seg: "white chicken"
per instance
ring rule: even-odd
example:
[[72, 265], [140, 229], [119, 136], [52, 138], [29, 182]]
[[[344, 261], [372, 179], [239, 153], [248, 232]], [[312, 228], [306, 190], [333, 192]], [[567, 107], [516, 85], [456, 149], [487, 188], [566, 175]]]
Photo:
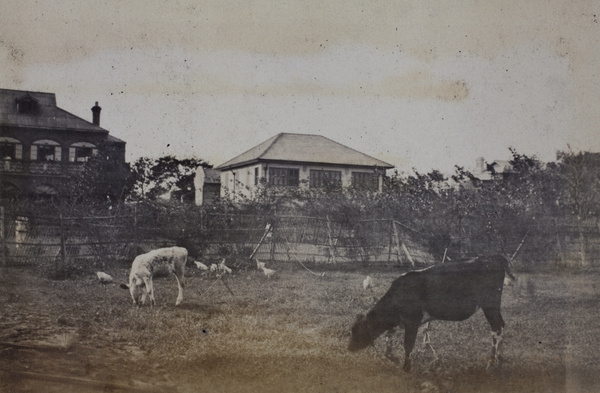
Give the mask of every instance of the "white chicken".
[[366, 290], [372, 288], [373, 284], [373, 281], [371, 277], [369, 276], [367, 276], [363, 281], [363, 288]]
[[265, 267], [262, 268], [262, 269], [265, 276], [269, 278], [275, 275], [276, 271]]
[[210, 268], [204, 264], [200, 262], [196, 261], [194, 261], [195, 264], [197, 268], [203, 271], [206, 271]]
[[97, 272], [96, 274], [101, 284], [106, 285], [106, 284], [110, 284], [114, 282], [112, 277], [109, 275], [105, 273], [101, 272]]

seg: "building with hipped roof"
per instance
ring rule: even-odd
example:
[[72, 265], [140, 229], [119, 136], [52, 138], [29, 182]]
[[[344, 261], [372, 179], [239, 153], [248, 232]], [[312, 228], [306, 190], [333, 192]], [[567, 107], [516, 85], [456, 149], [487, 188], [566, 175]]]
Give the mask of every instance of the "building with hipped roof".
[[95, 155], [102, 154], [117, 168], [125, 168], [125, 142], [110, 135], [108, 131], [100, 126], [100, 115], [101, 109], [97, 101], [92, 109], [92, 122], [85, 120], [58, 107], [55, 94], [51, 93], [4, 89], [0, 90], [0, 197], [11, 198], [22, 196], [57, 196], [66, 179], [81, 171], [82, 165]]
[[320, 188], [330, 186], [351, 187], [376, 192], [381, 191], [386, 170], [393, 168], [393, 165], [353, 149], [320, 135], [291, 133], [280, 133], [215, 168], [221, 171], [221, 195], [241, 193], [248, 196], [259, 187], [262, 181], [272, 186], [283, 187]]

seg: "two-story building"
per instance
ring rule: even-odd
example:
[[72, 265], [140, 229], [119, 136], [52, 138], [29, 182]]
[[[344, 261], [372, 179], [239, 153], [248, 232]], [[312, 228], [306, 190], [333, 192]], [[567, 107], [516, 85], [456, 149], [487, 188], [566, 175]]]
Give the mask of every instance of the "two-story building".
[[112, 136], [100, 126], [100, 108], [97, 102], [91, 109], [91, 123], [58, 107], [54, 93], [33, 92], [18, 90], [0, 89], [0, 198], [22, 196], [58, 195], [66, 179], [81, 170], [82, 164], [98, 153], [106, 156], [107, 160], [117, 167], [125, 167], [125, 142]]
[[232, 194], [251, 195], [263, 181], [273, 186], [286, 187], [319, 188], [330, 186], [351, 187], [375, 192], [381, 191], [386, 170], [394, 166], [319, 135], [288, 133], [279, 133], [264, 142], [215, 168], [221, 171], [221, 195]]

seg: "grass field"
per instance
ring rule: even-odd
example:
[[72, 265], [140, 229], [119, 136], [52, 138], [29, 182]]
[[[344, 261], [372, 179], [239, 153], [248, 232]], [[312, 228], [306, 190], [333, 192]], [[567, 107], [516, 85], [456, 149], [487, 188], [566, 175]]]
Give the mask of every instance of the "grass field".
[[[357, 313], [367, 311], [388, 288], [391, 281], [403, 271], [391, 267], [374, 271], [358, 267], [324, 271], [315, 266], [316, 275], [295, 264], [272, 267], [278, 270], [275, 279], [268, 279], [253, 269], [237, 270], [225, 279], [234, 296], [220, 279], [203, 277], [198, 269], [188, 267], [183, 305], [174, 308], [177, 286], [173, 277], [155, 279], [156, 307], [133, 307], [128, 293], [115, 285], [101, 286], [93, 273], [77, 280], [54, 281], [43, 278], [33, 269], [0, 269], [0, 391], [12, 392], [151, 391], [210, 392], [600, 392], [599, 273], [575, 274], [564, 273], [520, 274], [518, 283], [504, 288], [503, 313], [506, 324], [502, 367], [485, 371], [491, 344], [489, 327], [480, 310], [469, 320], [461, 322], [433, 322], [431, 339], [440, 360], [435, 361], [431, 350], [420, 345], [421, 333], [413, 357], [413, 371], [409, 374], [403, 372], [400, 365], [384, 357], [385, 338], [380, 338], [373, 347], [354, 354], [346, 351], [350, 328]], [[392, 339], [397, 357], [404, 356], [401, 344], [403, 333], [399, 331]], [[124, 268], [106, 271], [123, 283], [129, 272]], [[361, 286], [366, 273], [374, 278], [374, 289], [366, 291]]]

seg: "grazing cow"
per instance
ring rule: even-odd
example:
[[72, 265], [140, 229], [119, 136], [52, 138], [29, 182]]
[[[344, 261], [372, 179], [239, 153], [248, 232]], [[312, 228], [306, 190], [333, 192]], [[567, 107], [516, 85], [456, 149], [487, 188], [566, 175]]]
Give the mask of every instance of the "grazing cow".
[[134, 303], [140, 306], [145, 303], [146, 295], [148, 295], [151, 301], [151, 306], [156, 304], [154, 296], [152, 277], [158, 274], [174, 274], [177, 280], [179, 293], [176, 302], [176, 306], [183, 301], [184, 271], [187, 260], [188, 252], [185, 248], [179, 247], [170, 247], [168, 248], [160, 248], [138, 256], [134, 259], [129, 278], [129, 285], [121, 284], [121, 287], [129, 290]]
[[505, 274], [513, 278], [508, 262], [503, 256], [488, 256], [462, 262], [455, 262], [432, 266], [425, 269], [407, 272], [395, 280], [387, 292], [366, 315], [359, 315], [352, 328], [351, 338], [348, 349], [353, 352], [371, 345], [377, 337], [399, 325], [404, 326], [405, 331], [404, 342], [405, 358], [403, 367], [406, 372], [411, 368], [410, 355], [413, 349], [419, 327], [430, 320], [462, 321], [468, 318], [481, 308], [492, 329], [492, 357], [489, 362], [499, 362], [499, 348], [504, 322], [500, 311], [503, 286]]

